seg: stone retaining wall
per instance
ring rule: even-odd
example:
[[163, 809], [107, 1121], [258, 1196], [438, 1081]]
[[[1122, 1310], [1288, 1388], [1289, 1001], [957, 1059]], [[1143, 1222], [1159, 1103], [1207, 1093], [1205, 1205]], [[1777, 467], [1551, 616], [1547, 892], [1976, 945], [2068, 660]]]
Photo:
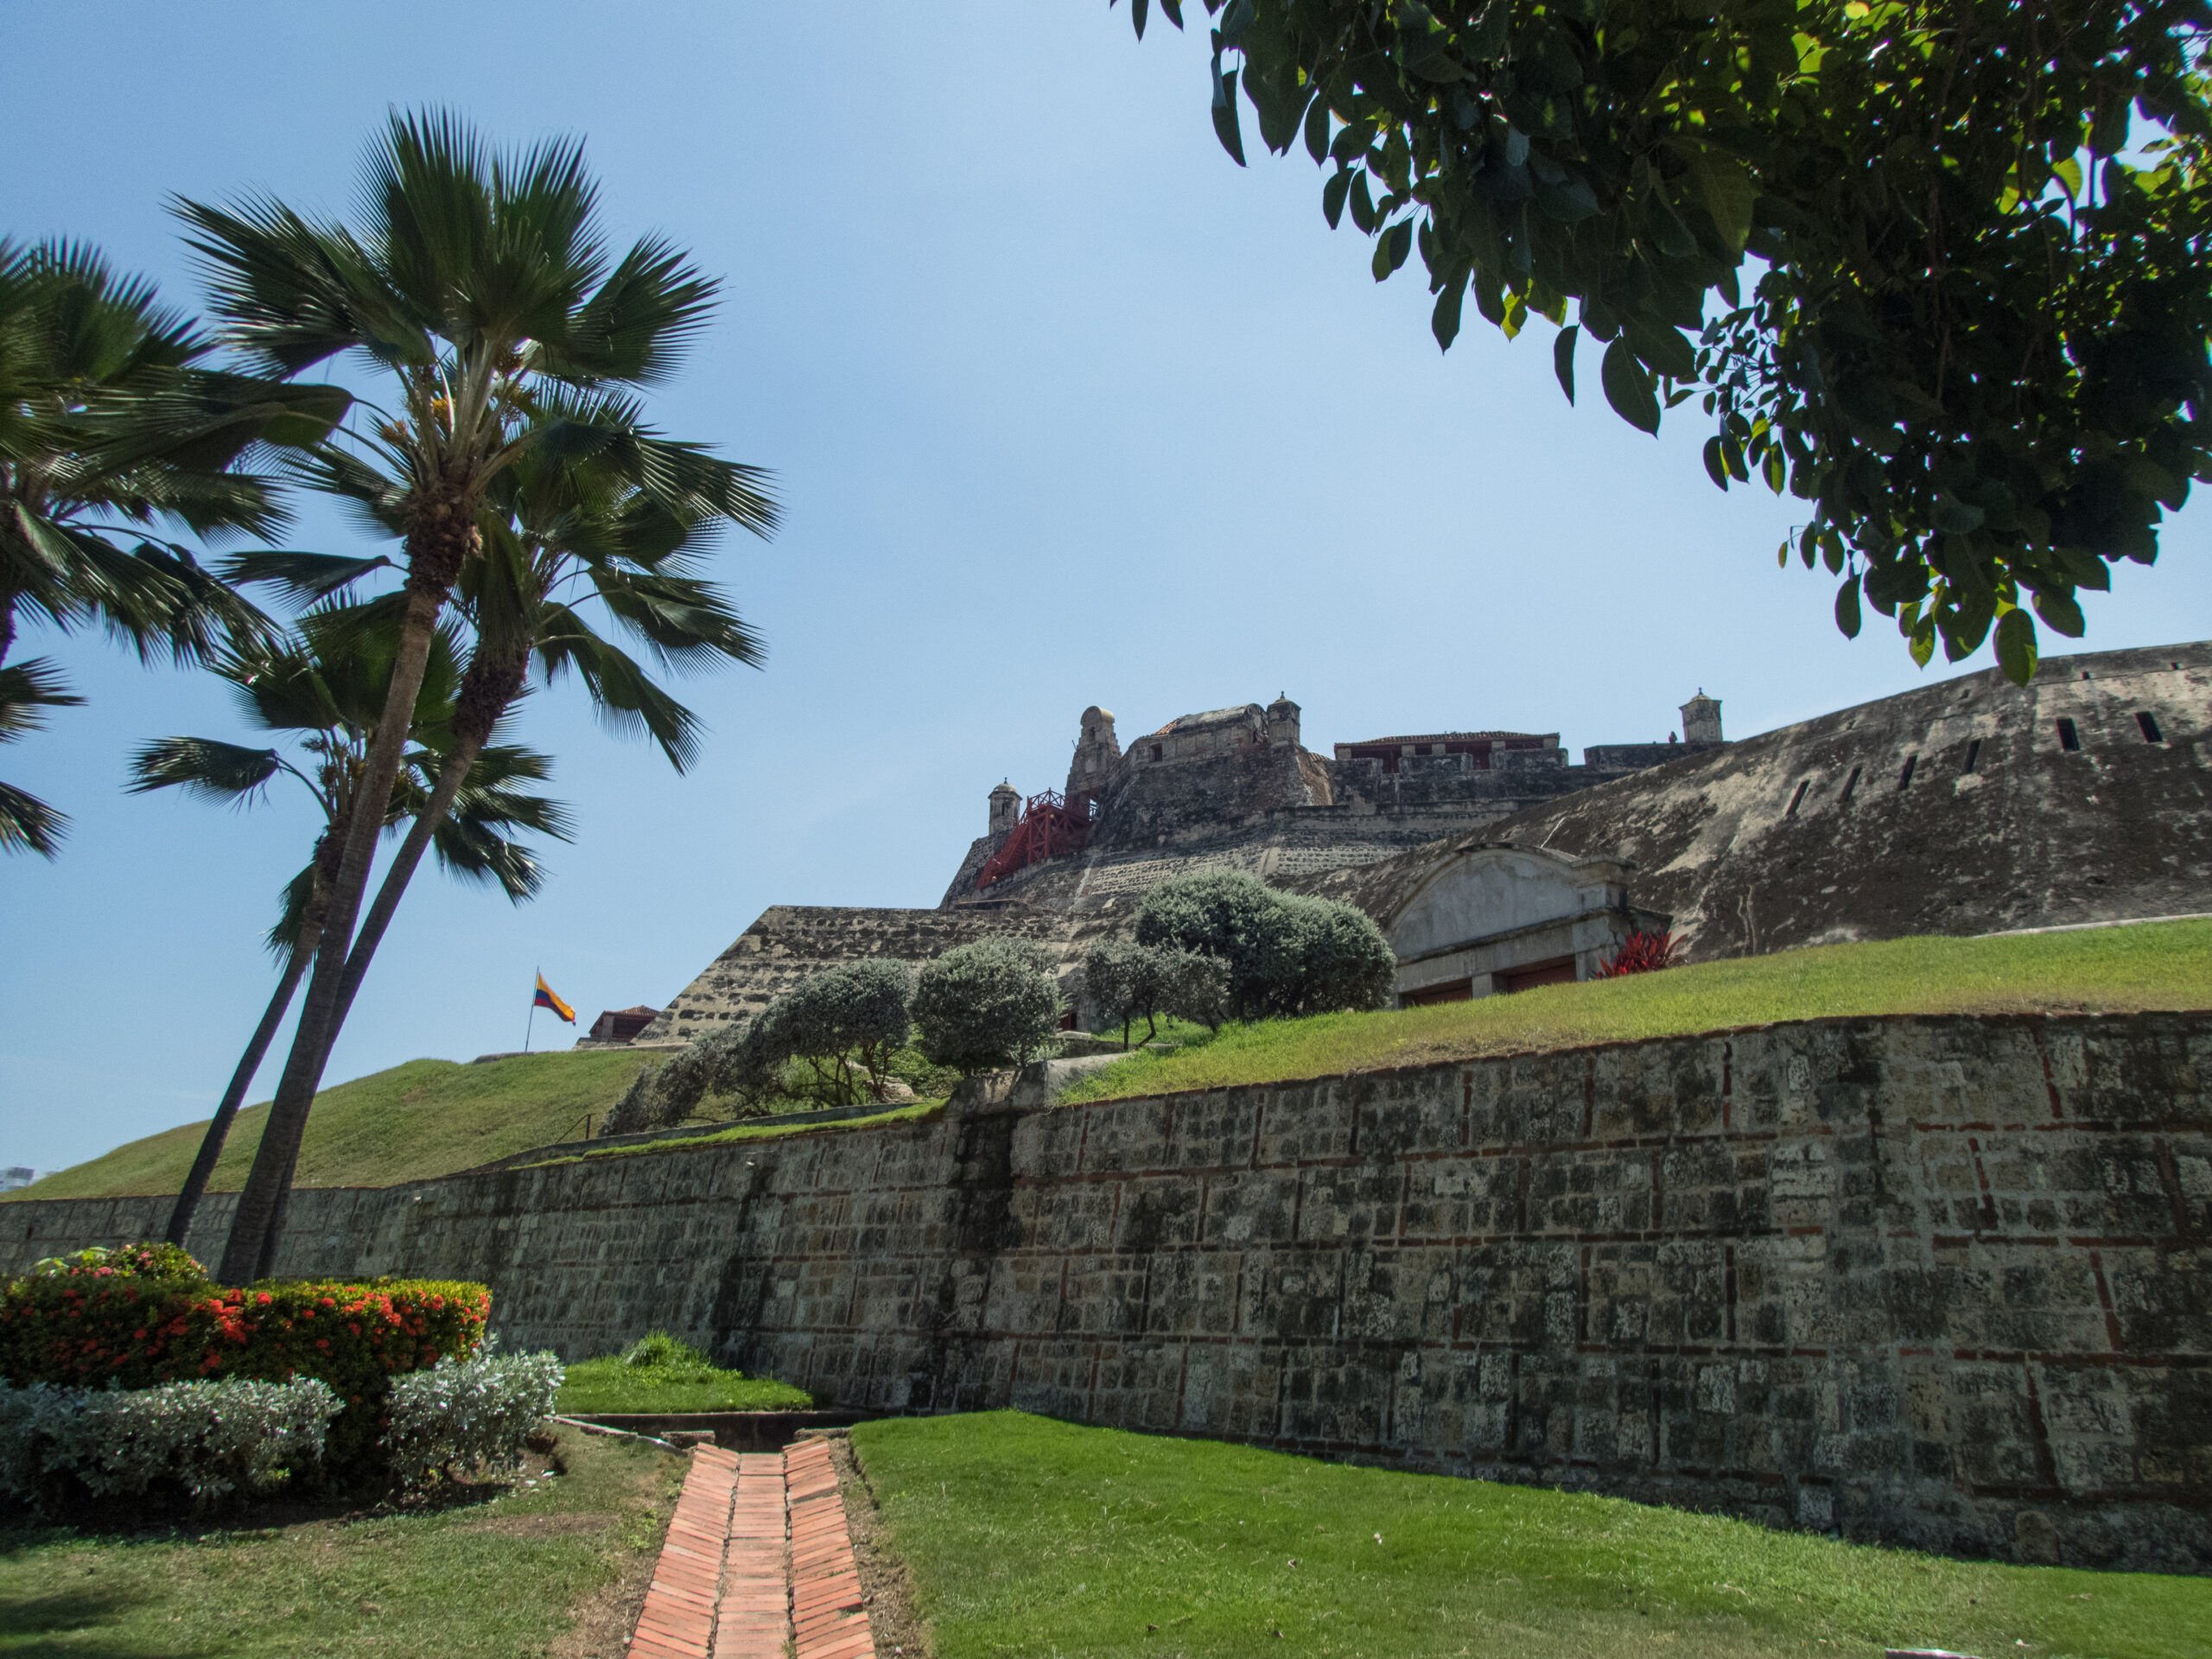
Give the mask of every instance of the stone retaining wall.
[[[285, 1273], [432, 1274], [488, 1280], [507, 1340], [584, 1357], [661, 1325], [845, 1407], [938, 1411], [1014, 1405], [1077, 1421], [1224, 1438], [1421, 1469], [1587, 1488], [1945, 1550], [2141, 1567], [2212, 1569], [2212, 1014], [1833, 1020], [1208, 1093], [1049, 1109], [984, 1089], [934, 1121], [295, 1198]], [[166, 1200], [0, 1203], [0, 1269], [67, 1248], [156, 1233]], [[194, 1246], [211, 1257], [231, 1205], [215, 1198]]]

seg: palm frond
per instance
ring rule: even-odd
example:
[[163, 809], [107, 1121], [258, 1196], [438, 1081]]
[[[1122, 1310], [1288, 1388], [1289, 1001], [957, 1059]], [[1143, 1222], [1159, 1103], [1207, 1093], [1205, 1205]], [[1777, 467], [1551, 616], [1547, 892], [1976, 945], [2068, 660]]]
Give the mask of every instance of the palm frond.
[[67, 830], [68, 818], [34, 796], [5, 783], [0, 783], [0, 853], [31, 852], [53, 859]]
[[264, 937], [264, 945], [282, 962], [289, 959], [298, 941], [315, 893], [318, 874], [316, 863], [312, 860], [280, 888], [279, 918]]
[[571, 607], [550, 605], [537, 647], [550, 681], [572, 669], [585, 683], [601, 722], [619, 734], [646, 734], [659, 746], [674, 770], [683, 772], [695, 761], [702, 728], [696, 715], [660, 688], [630, 656], [597, 633]]
[[234, 556], [221, 567], [224, 579], [235, 584], [272, 583], [294, 600], [320, 601], [334, 597], [379, 569], [397, 569], [392, 560], [384, 556], [354, 558], [303, 551], [259, 550]]
[[253, 804], [282, 765], [282, 756], [274, 749], [252, 749], [210, 739], [175, 736], [147, 742], [133, 753], [126, 792], [143, 793], [162, 788], [181, 788], [190, 795], [241, 807]]
[[442, 867], [450, 873], [469, 880], [498, 882], [512, 901], [518, 904], [534, 896], [543, 885], [544, 870], [529, 849], [483, 826], [448, 816], [432, 834], [432, 845]]
[[84, 699], [67, 690], [60, 669], [48, 658], [33, 658], [0, 668], [0, 743], [11, 742], [44, 726], [43, 709], [82, 705]]

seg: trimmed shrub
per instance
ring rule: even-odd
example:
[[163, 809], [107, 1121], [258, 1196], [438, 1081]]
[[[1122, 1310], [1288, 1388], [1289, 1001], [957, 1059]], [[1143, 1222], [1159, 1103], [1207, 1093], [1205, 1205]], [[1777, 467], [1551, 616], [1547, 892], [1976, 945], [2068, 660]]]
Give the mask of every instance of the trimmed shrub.
[[1379, 927], [1363, 912], [1338, 901], [1282, 893], [1242, 873], [1217, 873], [1178, 878], [1151, 890], [1139, 910], [1135, 935], [1141, 944], [1173, 947], [1215, 958], [1227, 969], [1226, 1015], [1241, 1020], [1378, 1007], [1387, 999], [1396, 961]]
[[1348, 904], [1306, 896], [1292, 900], [1304, 913], [1304, 955], [1298, 1012], [1306, 1014], [1345, 1010], [1369, 1010], [1385, 1005], [1392, 993], [1397, 964], [1395, 956], [1378, 925], [1365, 912]]
[[208, 1276], [204, 1267], [180, 1246], [167, 1243], [143, 1242], [115, 1248], [92, 1247], [67, 1256], [44, 1258], [35, 1264], [31, 1273], [36, 1277], [127, 1277], [191, 1282], [205, 1281]]
[[1145, 1020], [1147, 1041], [1155, 1036], [1157, 1017], [1164, 1014], [1217, 1027], [1225, 1004], [1228, 983], [1227, 968], [1218, 961], [1187, 950], [1109, 938], [1094, 944], [1083, 958], [1084, 990], [1108, 1023], [1120, 1025], [1124, 1048], [1128, 1046], [1130, 1027], [1138, 1018]]
[[1029, 940], [988, 938], [952, 949], [922, 966], [916, 981], [912, 1008], [922, 1053], [935, 1065], [956, 1067], [967, 1074], [1027, 1063], [1050, 1046], [1057, 1031], [1061, 1006], [1049, 953]]
[[236, 1492], [263, 1491], [288, 1472], [315, 1467], [322, 1459], [327, 1430], [343, 1404], [326, 1382], [312, 1377], [275, 1382], [241, 1379], [170, 1383], [133, 1391], [0, 1383], [0, 1491], [54, 1510], [78, 1485], [95, 1498], [139, 1497], [164, 1485], [178, 1488], [201, 1506]]
[[170, 1382], [237, 1377], [276, 1382], [313, 1376], [328, 1384], [348, 1410], [331, 1431], [328, 1465], [351, 1474], [364, 1472], [375, 1441], [375, 1423], [391, 1376], [473, 1353], [482, 1338], [491, 1297], [482, 1284], [394, 1281], [369, 1284], [268, 1281], [245, 1290], [162, 1280], [32, 1276], [0, 1287], [0, 1378], [19, 1384], [113, 1385], [134, 1390]]
[[542, 1421], [552, 1413], [565, 1370], [550, 1352], [512, 1356], [486, 1351], [466, 1361], [442, 1360], [434, 1367], [394, 1379], [388, 1401], [383, 1448], [391, 1474], [404, 1485], [419, 1485], [436, 1475], [448, 1478], [480, 1469], [512, 1467], [518, 1462]]

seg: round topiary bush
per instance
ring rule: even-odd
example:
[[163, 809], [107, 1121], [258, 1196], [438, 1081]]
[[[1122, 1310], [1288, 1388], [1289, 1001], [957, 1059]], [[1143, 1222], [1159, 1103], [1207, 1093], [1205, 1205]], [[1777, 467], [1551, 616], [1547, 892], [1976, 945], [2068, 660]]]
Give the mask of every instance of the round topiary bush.
[[1153, 889], [1139, 910], [1135, 933], [1139, 944], [1169, 947], [1214, 958], [1227, 969], [1226, 1014], [1239, 1020], [1377, 1007], [1388, 999], [1396, 960], [1379, 927], [1363, 911], [1337, 901], [1280, 893], [1247, 874], [1223, 872], [1178, 878]]
[[1028, 941], [995, 938], [955, 948], [921, 967], [916, 979], [912, 1011], [922, 1053], [935, 1065], [956, 1067], [966, 1074], [1027, 1063], [1049, 1046], [1058, 1027], [1062, 1005], [1048, 951]]

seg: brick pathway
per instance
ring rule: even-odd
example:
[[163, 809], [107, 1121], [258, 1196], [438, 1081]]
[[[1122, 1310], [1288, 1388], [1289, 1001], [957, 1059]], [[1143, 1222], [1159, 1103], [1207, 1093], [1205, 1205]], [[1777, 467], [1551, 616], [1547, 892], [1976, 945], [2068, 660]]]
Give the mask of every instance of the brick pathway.
[[631, 1659], [783, 1659], [794, 1636], [796, 1659], [875, 1659], [834, 1466], [826, 1441], [811, 1439], [776, 1453], [740, 1455], [702, 1446], [696, 1451], [628, 1651]]
[[874, 1659], [874, 1651], [835, 1470], [827, 1441], [816, 1438], [788, 1448], [785, 1457], [791, 1523], [791, 1573], [797, 1659]]

